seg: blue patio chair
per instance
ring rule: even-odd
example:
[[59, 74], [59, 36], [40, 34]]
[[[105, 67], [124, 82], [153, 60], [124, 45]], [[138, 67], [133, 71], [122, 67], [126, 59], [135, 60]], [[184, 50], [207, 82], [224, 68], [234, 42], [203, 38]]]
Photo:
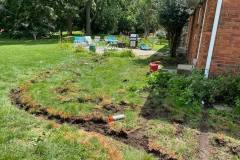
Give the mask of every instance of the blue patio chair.
[[112, 35], [108, 36], [107, 36], [105, 40], [105, 41], [111, 45], [117, 45], [118, 41], [116, 37]]
[[151, 49], [148, 45], [144, 44], [141, 44], [140, 47], [141, 50], [151, 50]]
[[79, 44], [87, 42], [86, 41], [85, 37], [75, 37], [74, 40], [75, 45], [76, 43]]
[[85, 37], [74, 37], [74, 47], [80, 46], [78, 45], [85, 47], [83, 46], [87, 46], [87, 42]]

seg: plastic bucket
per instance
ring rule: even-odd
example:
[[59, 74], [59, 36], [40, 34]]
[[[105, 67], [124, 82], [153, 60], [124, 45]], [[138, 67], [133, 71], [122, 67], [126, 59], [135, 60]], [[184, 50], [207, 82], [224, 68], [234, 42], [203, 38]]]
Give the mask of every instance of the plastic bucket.
[[89, 48], [90, 51], [95, 53], [96, 51], [96, 46], [94, 45], [90, 45]]
[[154, 63], [150, 63], [150, 72], [154, 72], [158, 71], [159, 65], [159, 64]]

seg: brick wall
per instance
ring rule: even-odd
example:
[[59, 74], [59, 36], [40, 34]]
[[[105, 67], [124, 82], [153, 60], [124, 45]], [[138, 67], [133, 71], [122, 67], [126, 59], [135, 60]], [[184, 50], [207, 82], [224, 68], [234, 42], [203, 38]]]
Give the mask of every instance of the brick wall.
[[217, 0], [209, 0], [201, 7], [204, 8], [207, 6], [207, 7], [204, 24], [201, 26], [203, 27], [202, 34], [202, 39], [199, 51], [199, 54], [196, 66], [199, 69], [205, 69], [207, 57], [210, 41], [211, 35], [214, 19], [216, 7]]
[[[222, 73], [228, 71], [232, 71], [234, 72], [239, 71], [240, 67], [240, 10], [239, 8], [240, 4], [240, 0], [223, 0], [223, 4], [221, 14], [217, 35], [215, 43], [210, 71], [210, 75]], [[190, 23], [188, 41], [188, 61], [192, 64], [194, 58], [196, 58], [197, 56], [199, 41], [200, 43], [201, 30], [203, 30], [202, 35], [202, 41], [199, 49], [199, 53], [197, 61], [196, 66], [199, 69], [205, 69], [207, 57], [210, 41], [211, 35], [215, 14], [217, 0], [208, 0], [207, 4], [205, 0], [205, 3], [201, 6], [202, 14], [199, 14], [199, 9], [196, 10], [194, 15], [190, 19]], [[206, 5], [207, 5], [206, 15], [205, 19], [205, 23], [202, 23], [203, 21], [204, 13]], [[200, 24], [195, 23], [200, 15], [202, 17]]]
[[188, 61], [191, 65], [193, 63], [193, 59], [196, 59], [197, 57], [199, 46], [201, 34], [202, 28], [203, 26], [204, 28], [203, 23], [204, 16], [205, 10], [205, 2], [204, 4], [195, 10], [194, 14], [190, 17], [189, 28], [188, 45], [187, 49], [188, 53]]
[[238, 72], [240, 68], [240, 14], [240, 0], [223, 0], [223, 4], [221, 14], [215, 45], [212, 62], [210, 70], [210, 73], [214, 74], [218, 74], [224, 72]]

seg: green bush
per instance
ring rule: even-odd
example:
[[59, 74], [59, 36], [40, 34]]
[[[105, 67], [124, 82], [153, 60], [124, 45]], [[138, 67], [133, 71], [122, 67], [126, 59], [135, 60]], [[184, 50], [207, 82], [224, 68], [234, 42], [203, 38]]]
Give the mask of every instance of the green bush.
[[168, 86], [168, 82], [173, 76], [174, 75], [168, 72], [155, 72], [154, 74], [153, 72], [148, 80], [148, 84], [153, 88], [157, 88], [166, 89]]
[[240, 96], [236, 98], [236, 104], [235, 102], [236, 107], [235, 108], [235, 112], [238, 114], [240, 114]]
[[240, 83], [240, 76], [235, 76], [231, 75], [225, 76], [220, 76], [208, 79], [204, 78], [204, 75], [198, 72], [194, 72], [193, 74], [189, 76], [183, 75], [179, 75], [167, 73], [159, 73], [153, 74], [149, 80], [149, 85], [156, 89], [160, 90], [165, 92], [164, 95], [170, 97], [176, 100], [176, 102], [183, 105], [186, 104], [200, 103], [203, 100], [209, 103], [224, 103], [230, 105], [235, 105], [235, 101], [237, 105], [239, 105]]

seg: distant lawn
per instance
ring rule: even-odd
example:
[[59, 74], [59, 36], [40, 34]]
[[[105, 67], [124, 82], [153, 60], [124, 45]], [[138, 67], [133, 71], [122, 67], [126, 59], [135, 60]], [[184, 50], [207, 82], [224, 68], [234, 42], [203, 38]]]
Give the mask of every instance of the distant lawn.
[[157, 38], [159, 37], [148, 37], [146, 38], [141, 38], [139, 44], [139, 45], [144, 44], [146, 44], [151, 47], [152, 50], [160, 52], [165, 52], [169, 51], [168, 41], [167, 40], [162, 38], [162, 39]]

